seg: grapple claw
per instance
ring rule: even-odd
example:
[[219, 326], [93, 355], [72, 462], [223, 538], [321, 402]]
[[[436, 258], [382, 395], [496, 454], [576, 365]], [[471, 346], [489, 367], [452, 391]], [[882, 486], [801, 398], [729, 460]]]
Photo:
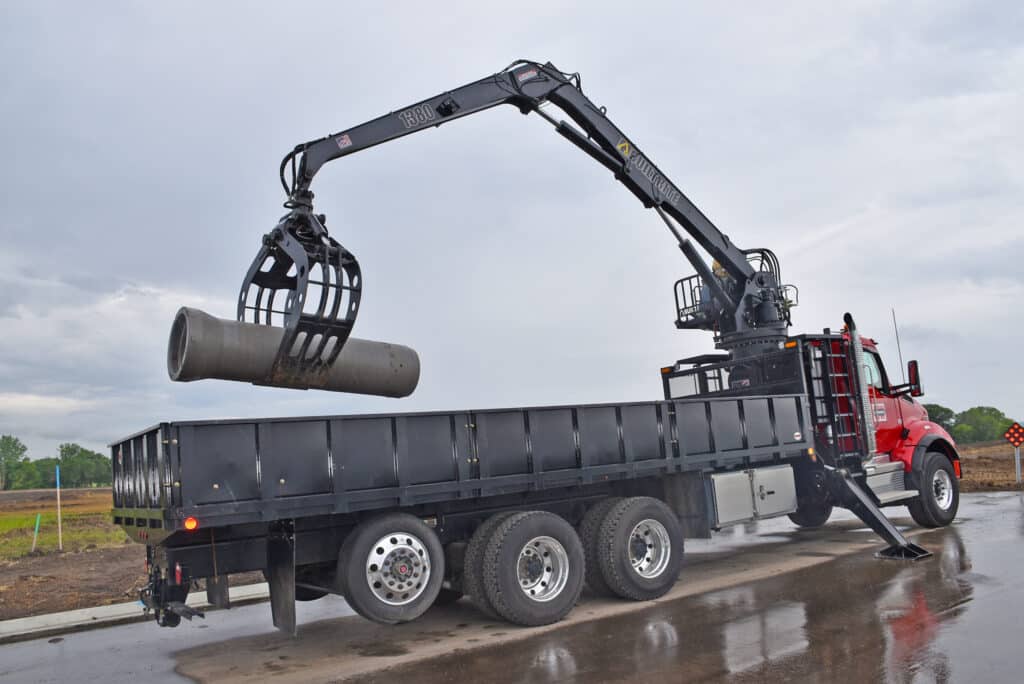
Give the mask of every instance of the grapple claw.
[[237, 321], [283, 327], [285, 331], [267, 384], [296, 387], [317, 387], [322, 385], [328, 372], [351, 333], [358, 310], [361, 293], [361, 275], [358, 261], [350, 252], [328, 235], [321, 216], [316, 216], [308, 205], [292, 209], [264, 239], [263, 245], [249, 269], [241, 288], [237, 312]]

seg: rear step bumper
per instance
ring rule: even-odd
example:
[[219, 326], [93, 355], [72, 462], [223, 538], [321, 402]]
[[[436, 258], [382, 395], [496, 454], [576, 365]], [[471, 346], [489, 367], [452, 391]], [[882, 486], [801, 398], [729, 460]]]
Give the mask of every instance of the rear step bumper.
[[[840, 504], [848, 509], [887, 542], [890, 546], [875, 555], [881, 559], [918, 560], [932, 556], [930, 552], [910, 542], [881, 511], [868, 493], [863, 490], [846, 469], [828, 469], [826, 473], [828, 485], [833, 496]], [[910, 490], [904, 490], [901, 494], [909, 494]]]

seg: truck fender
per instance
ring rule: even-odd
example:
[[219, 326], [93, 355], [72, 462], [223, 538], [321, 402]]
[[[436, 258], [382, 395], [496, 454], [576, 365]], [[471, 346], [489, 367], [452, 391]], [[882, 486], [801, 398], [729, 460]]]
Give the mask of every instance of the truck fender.
[[914, 448], [911, 464], [910, 473], [916, 484], [923, 469], [925, 454], [930, 451], [942, 453], [950, 460], [958, 477], [960, 476], [960, 457], [951, 439], [947, 435], [935, 433], [922, 436]]

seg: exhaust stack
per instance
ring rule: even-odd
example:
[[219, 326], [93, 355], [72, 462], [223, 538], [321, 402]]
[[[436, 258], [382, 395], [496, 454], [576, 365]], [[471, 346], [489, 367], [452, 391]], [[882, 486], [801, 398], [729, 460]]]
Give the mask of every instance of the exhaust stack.
[[[169, 339], [167, 360], [169, 377], [174, 381], [185, 382], [203, 379], [217, 379], [248, 382], [255, 384], [300, 389], [314, 389], [399, 398], [410, 395], [418, 384], [420, 365], [417, 353], [407, 346], [348, 337], [333, 363], [320, 372], [275, 377], [273, 369], [285, 332], [283, 328], [217, 318], [197, 309], [183, 307], [176, 314]], [[332, 351], [324, 348], [325, 357]]]

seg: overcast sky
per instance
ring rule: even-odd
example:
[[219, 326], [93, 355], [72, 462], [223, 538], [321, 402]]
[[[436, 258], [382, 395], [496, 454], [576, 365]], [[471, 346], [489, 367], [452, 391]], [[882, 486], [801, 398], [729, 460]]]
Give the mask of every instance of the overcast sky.
[[539, 3], [4, 3], [0, 8], [0, 146], [6, 158], [0, 169], [0, 433], [20, 436], [35, 457], [52, 455], [59, 442], [75, 441], [95, 449], [155, 422], [178, 419], [486, 407], [660, 398], [659, 366], [712, 348], [709, 333], [674, 330], [672, 283], [691, 271], [662, 224], [603, 169], [555, 134], [544, 121], [506, 106], [340, 160], [322, 171], [313, 187], [333, 235], [358, 256], [366, 282], [356, 336], [409, 344], [422, 356], [422, 382], [412, 398], [397, 400], [265, 388], [215, 381], [174, 384], [165, 373], [166, 339], [175, 309], [187, 304], [230, 319], [242, 278], [265, 233], [282, 213], [277, 162], [296, 143], [342, 129], [499, 70], [518, 57], [552, 62], [565, 71], [581, 71], [585, 91], [737, 245], [775, 249], [786, 280], [801, 288], [794, 331], [818, 332], [852, 311], [864, 333], [879, 339], [891, 376], [900, 376], [889, 307], [897, 308], [905, 359], [919, 358], [928, 400], [960, 409], [987, 403], [1024, 418], [1024, 393], [1019, 391], [1024, 239], [1024, 5], [1018, 2], [752, 3], [740, 6], [717, 3]]

